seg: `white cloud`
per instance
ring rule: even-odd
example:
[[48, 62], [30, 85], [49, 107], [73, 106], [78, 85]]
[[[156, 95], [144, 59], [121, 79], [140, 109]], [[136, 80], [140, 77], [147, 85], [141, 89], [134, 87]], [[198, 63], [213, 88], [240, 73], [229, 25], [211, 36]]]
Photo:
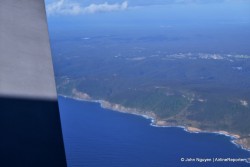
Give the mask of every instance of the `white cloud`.
[[122, 3], [120, 3], [110, 4], [106, 2], [102, 4], [91, 4], [88, 6], [82, 6], [78, 3], [74, 3], [63, 0], [58, 0], [58, 1], [51, 3], [47, 5], [47, 12], [49, 15], [58, 14], [72, 15], [85, 14], [91, 14], [101, 12], [106, 12], [119, 11], [126, 10], [128, 7], [128, 3], [129, 2], [125, 1]]

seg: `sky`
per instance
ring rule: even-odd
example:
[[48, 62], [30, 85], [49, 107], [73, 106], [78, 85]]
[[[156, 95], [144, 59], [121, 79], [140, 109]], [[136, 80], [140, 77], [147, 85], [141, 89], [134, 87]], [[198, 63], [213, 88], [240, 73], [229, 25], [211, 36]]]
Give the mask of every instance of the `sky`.
[[[112, 20], [117, 21], [121, 24], [135, 24], [139, 21], [145, 22], [146, 21], [154, 21], [169, 22], [173, 21], [183, 23], [187, 22], [191, 23], [202, 22], [218, 24], [224, 22], [225, 24], [242, 23], [249, 24], [250, 20], [250, 0], [153, 0], [155, 1], [135, 0], [131, 1], [125, 0], [46, 0], [46, 8], [49, 19], [76, 19], [82, 18], [82, 21], [86, 21], [89, 18], [95, 19], [91, 21], [93, 22], [97, 20], [101, 23]], [[122, 23], [118, 20], [124, 21]]]
[[211, 42], [212, 37], [215, 43], [218, 37], [219, 43], [225, 43], [231, 40], [235, 40], [229, 45], [249, 50], [250, 36], [250, 0], [146, 0], [62, 0], [46, 0], [46, 7], [50, 31], [52, 35], [60, 31], [65, 32], [86, 33], [90, 32], [101, 35], [119, 32], [121, 34], [126, 34], [130, 33], [137, 34], [152, 34], [156, 36], [160, 34], [169, 35], [175, 34], [179, 37], [181, 33], [183, 38], [199, 37]]
[[[223, 8], [220, 9], [225, 9], [225, 11], [221, 11], [222, 13], [227, 12], [235, 12], [234, 15], [241, 14], [250, 14], [250, 0], [153, 0], [155, 1], [135, 0], [131, 1], [127, 0], [46, 0], [46, 4], [47, 10], [48, 15], [79, 15], [111, 12], [118, 11], [124, 11], [133, 9], [146, 8], [150, 6], [160, 6], [165, 7], [166, 11], [170, 7], [181, 7], [186, 6], [187, 8], [191, 6], [199, 6], [203, 8], [209, 8], [209, 10], [203, 11], [212, 14], [213, 7], [218, 6]], [[181, 12], [183, 11], [178, 11]]]

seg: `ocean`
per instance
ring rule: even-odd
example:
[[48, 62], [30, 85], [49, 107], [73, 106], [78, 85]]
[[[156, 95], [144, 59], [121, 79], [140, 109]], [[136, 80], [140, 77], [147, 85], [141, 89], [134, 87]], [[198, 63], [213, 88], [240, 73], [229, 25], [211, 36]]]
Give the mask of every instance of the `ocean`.
[[[122, 113], [102, 108], [99, 103], [81, 101], [59, 96], [59, 102], [60, 110], [67, 161], [69, 167], [204, 167], [249, 167], [250, 163], [242, 162], [245, 158], [250, 158], [250, 152], [242, 149], [231, 142], [231, 138], [220, 134], [204, 133], [188, 133], [181, 128], [173, 127], [155, 127], [150, 125], [151, 121], [140, 116]], [[221, 162], [223, 159], [231, 162]], [[232, 160], [238, 161], [233, 163]]]

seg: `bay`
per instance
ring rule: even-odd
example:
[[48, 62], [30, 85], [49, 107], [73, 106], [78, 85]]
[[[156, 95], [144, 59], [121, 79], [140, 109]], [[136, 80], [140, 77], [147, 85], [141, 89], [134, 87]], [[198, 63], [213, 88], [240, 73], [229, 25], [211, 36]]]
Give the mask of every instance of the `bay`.
[[[121, 113], [102, 108], [99, 103], [88, 102], [76, 100], [59, 96], [59, 102], [60, 110], [67, 161], [69, 167], [183, 167], [207, 166], [218, 167], [224, 166], [231, 167], [245, 167], [250, 166], [250, 164], [245, 162], [213, 162], [216, 158], [240, 158], [244, 159], [250, 157], [250, 152], [242, 149], [231, 142], [231, 138], [220, 134], [202, 133], [189, 133], [180, 128], [175, 127], [163, 128], [150, 126], [151, 120], [135, 115]], [[211, 162], [198, 162], [206, 159], [213, 161]]]

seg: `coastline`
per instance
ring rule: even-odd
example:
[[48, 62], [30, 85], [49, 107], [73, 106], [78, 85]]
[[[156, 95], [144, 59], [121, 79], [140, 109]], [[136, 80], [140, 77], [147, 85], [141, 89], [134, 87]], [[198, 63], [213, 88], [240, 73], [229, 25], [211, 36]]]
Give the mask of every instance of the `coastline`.
[[162, 127], [162, 128], [166, 127], [170, 127], [181, 128], [185, 131], [189, 133], [210, 133], [222, 135], [229, 137], [230, 137], [232, 143], [238, 147], [242, 149], [250, 152], [250, 146], [246, 144], [243, 140], [240, 135], [227, 132], [228, 131], [216, 131], [204, 130], [194, 127], [187, 126], [175, 125], [169, 123], [163, 120], [158, 119], [154, 113], [150, 112], [143, 112], [133, 108], [127, 108], [118, 104], [113, 104], [107, 101], [103, 100], [95, 100], [85, 93], [82, 93], [75, 90], [73, 90], [72, 93], [76, 95], [74, 96], [68, 96], [60, 94], [57, 96], [61, 96], [65, 98], [68, 98], [80, 101], [84, 101], [88, 102], [99, 103], [102, 108], [122, 113], [131, 114], [143, 117], [147, 119], [150, 119], [151, 121], [150, 125], [156, 127]]

